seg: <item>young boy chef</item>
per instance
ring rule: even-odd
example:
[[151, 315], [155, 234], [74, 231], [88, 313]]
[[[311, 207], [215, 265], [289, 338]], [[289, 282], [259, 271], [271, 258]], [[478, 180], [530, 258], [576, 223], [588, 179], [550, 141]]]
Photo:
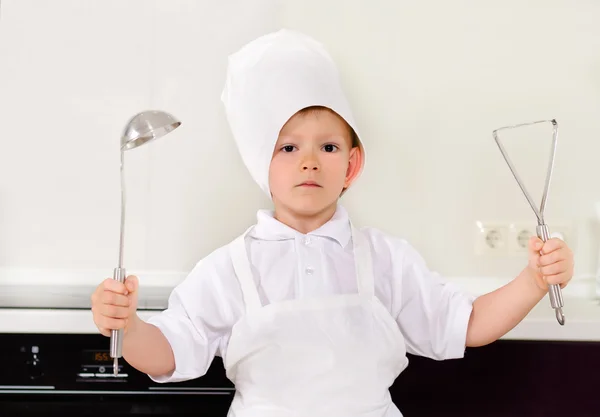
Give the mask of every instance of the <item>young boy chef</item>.
[[167, 310], [145, 322], [136, 315], [138, 279], [130, 275], [124, 285], [107, 278], [92, 295], [93, 321], [106, 337], [112, 329], [125, 328], [123, 355], [129, 364], [160, 382], [182, 381], [203, 376], [215, 355], [222, 356], [227, 373], [237, 390], [228, 415], [237, 417], [402, 416], [391, 400], [388, 388], [407, 365], [407, 352], [440, 360], [462, 357], [466, 346], [480, 346], [493, 342], [517, 325], [547, 293], [547, 283], [566, 285], [573, 273], [573, 254], [562, 240], [529, 240], [529, 264], [508, 285], [474, 299], [429, 270], [421, 257], [406, 241], [372, 228], [356, 229], [338, 200], [361, 174], [366, 155], [358, 128], [340, 84], [335, 64], [322, 45], [304, 34], [282, 29], [252, 41], [230, 57], [227, 78], [222, 97], [235, 142], [252, 177], [271, 198], [275, 209], [258, 211], [257, 222], [238, 238], [202, 259], [183, 282], [173, 290]]

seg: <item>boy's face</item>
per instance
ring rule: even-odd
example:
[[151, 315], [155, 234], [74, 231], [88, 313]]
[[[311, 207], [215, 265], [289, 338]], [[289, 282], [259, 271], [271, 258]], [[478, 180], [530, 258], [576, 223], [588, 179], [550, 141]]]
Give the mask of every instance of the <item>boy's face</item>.
[[308, 216], [319, 213], [336, 203], [344, 188], [348, 187], [359, 173], [362, 155], [358, 147], [352, 148], [350, 129], [346, 122], [334, 112], [324, 109], [295, 114], [281, 129], [274, 151], [269, 170], [269, 184], [276, 210], [283, 209], [302, 216]]

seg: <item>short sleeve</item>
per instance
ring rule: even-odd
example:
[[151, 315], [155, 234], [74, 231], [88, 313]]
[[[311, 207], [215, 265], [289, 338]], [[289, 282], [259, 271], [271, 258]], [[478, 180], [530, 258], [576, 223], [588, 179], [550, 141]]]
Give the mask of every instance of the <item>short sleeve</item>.
[[234, 274], [224, 265], [229, 262], [229, 257], [210, 256], [197, 264], [190, 274], [171, 293], [168, 303], [168, 308], [159, 314], [149, 318], [147, 322], [157, 327], [167, 339], [172, 349], [175, 361], [175, 370], [169, 375], [148, 375], [152, 380], [159, 383], [184, 381], [197, 378], [206, 374], [218, 350], [224, 344], [223, 340], [229, 337], [234, 320], [232, 301], [222, 295], [235, 293], [235, 288], [230, 289], [226, 288], [228, 282], [235, 282], [235, 276], [231, 279], [221, 276], [222, 272]]
[[400, 309], [397, 315], [396, 320], [405, 338], [407, 352], [437, 360], [460, 358], [464, 356], [468, 326], [475, 297], [465, 293], [456, 285], [446, 281], [438, 274], [429, 270], [420, 254], [405, 241], [400, 250], [401, 263], [395, 273], [399, 276], [393, 277], [400, 281]]

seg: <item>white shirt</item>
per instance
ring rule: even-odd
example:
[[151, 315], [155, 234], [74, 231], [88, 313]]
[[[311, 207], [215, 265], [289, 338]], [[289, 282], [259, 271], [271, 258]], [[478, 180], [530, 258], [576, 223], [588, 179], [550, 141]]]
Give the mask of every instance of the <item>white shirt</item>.
[[[373, 228], [362, 228], [371, 245], [375, 282], [375, 293], [397, 323], [405, 339], [407, 352], [439, 360], [462, 357], [464, 353], [467, 328], [474, 298], [461, 292], [456, 286], [443, 280], [438, 274], [429, 271], [423, 259], [405, 240], [393, 237]], [[257, 213], [257, 223], [250, 232], [246, 240], [254, 277], [263, 305], [284, 300], [357, 292], [349, 218], [345, 209], [339, 205], [332, 219], [317, 230], [305, 235], [274, 219], [272, 211], [262, 210]], [[199, 262], [184, 281], [173, 290], [166, 310], [147, 320], [161, 330], [170, 343], [174, 353], [176, 368], [172, 375], [152, 378], [160, 382], [173, 382], [196, 378], [205, 374], [215, 355], [225, 357], [232, 327], [244, 315], [244, 302], [229, 254], [229, 244], [218, 249]]]

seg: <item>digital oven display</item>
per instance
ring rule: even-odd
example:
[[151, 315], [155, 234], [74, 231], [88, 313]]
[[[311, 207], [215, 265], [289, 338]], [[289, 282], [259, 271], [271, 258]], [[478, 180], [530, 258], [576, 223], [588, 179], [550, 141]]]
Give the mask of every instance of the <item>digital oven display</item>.
[[82, 363], [86, 365], [101, 365], [103, 366], [108, 365], [113, 366], [113, 358], [111, 358], [108, 350], [84, 350], [82, 353]]

